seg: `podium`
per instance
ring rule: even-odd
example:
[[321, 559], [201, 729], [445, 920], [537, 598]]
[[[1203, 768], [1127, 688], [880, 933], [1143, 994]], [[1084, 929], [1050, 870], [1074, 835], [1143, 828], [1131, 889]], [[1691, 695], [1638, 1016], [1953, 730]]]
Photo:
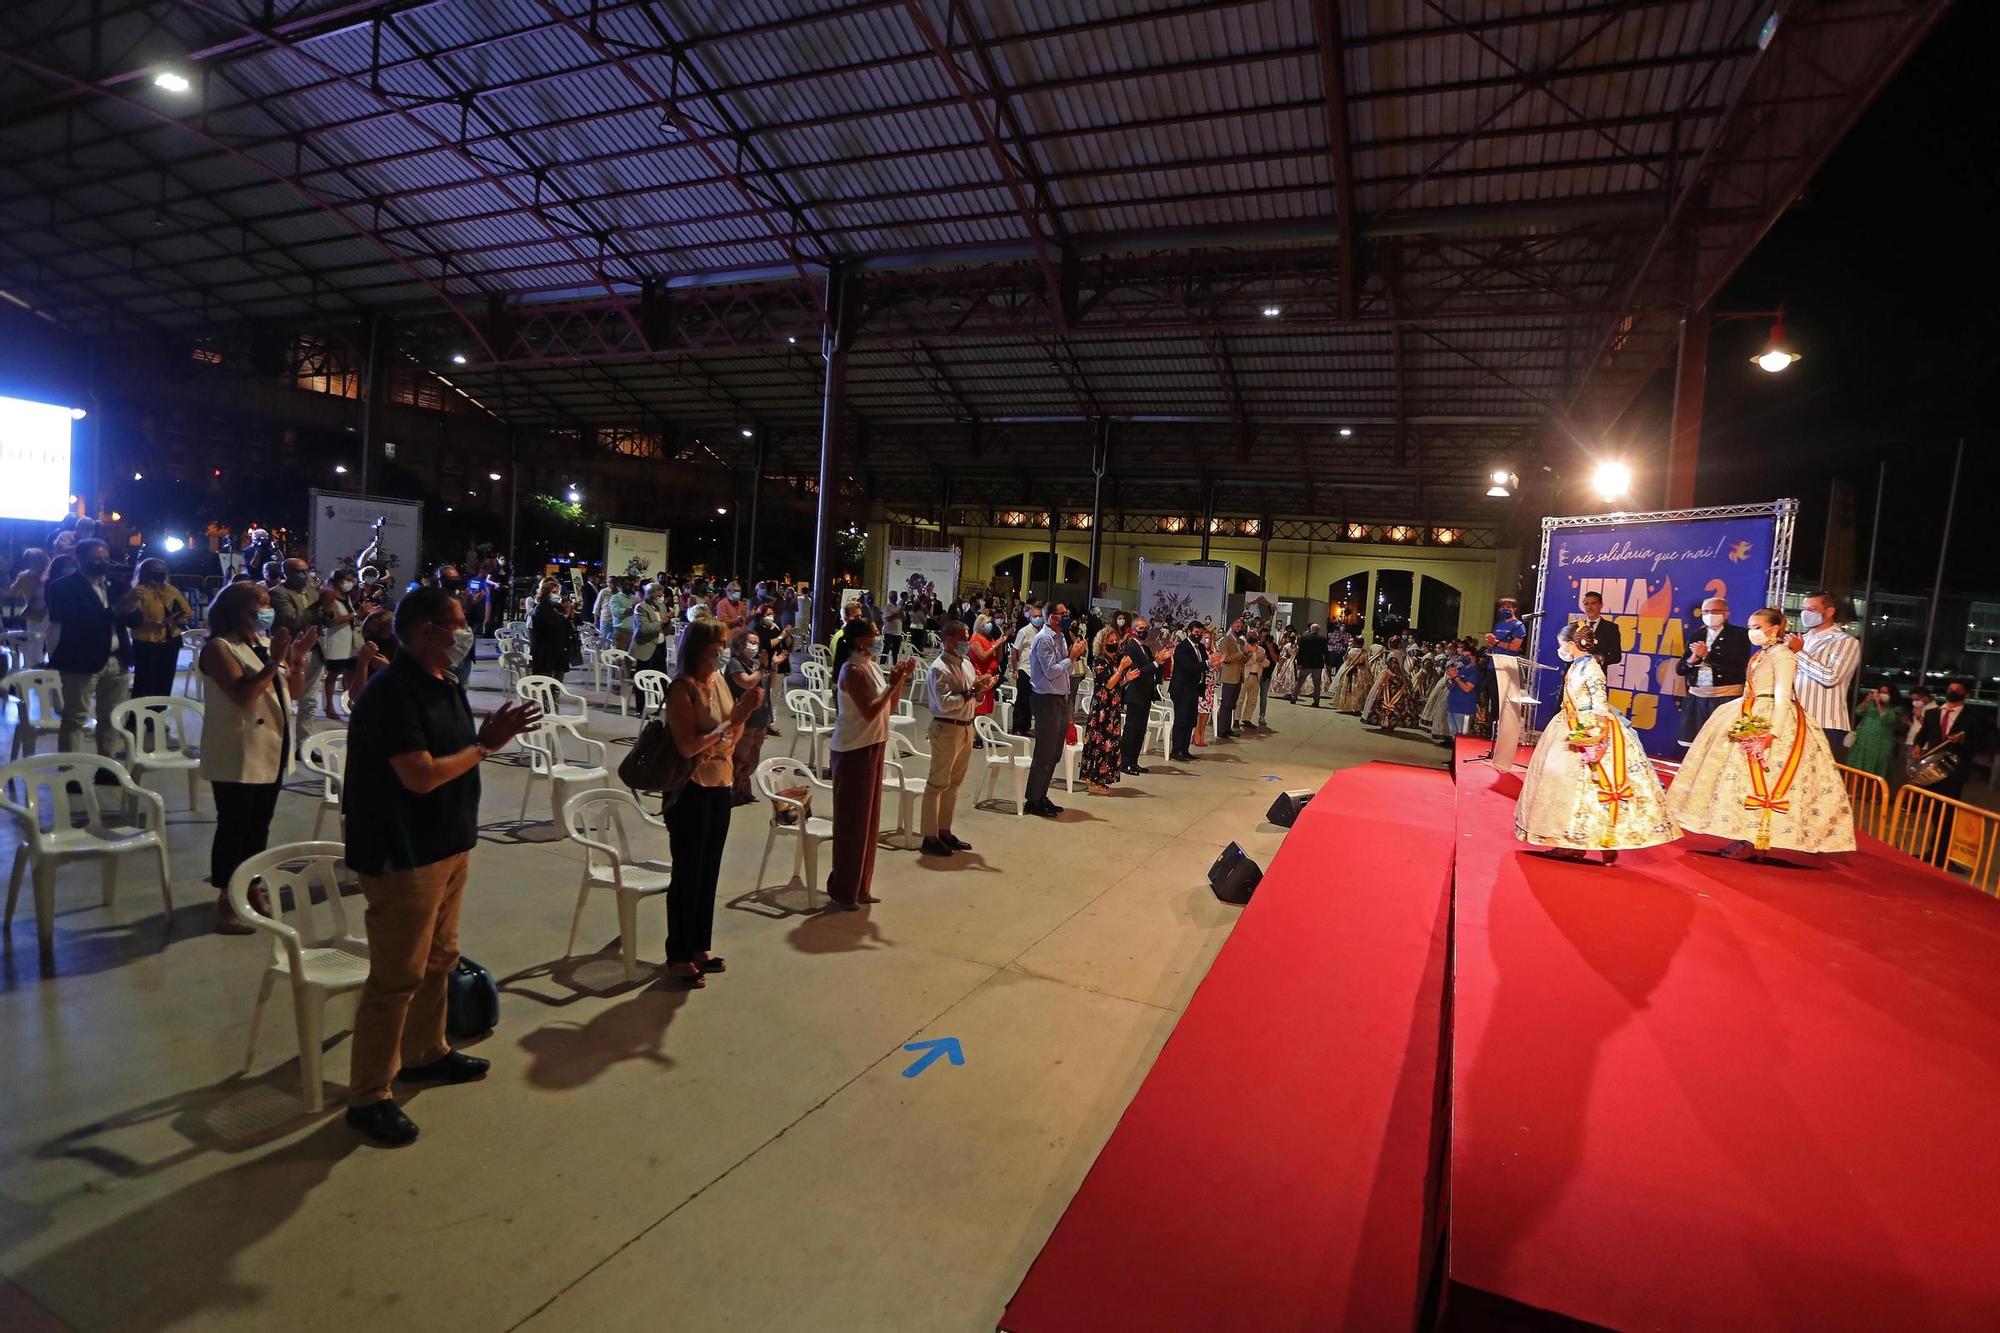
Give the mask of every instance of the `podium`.
[[1557, 669], [1523, 657], [1496, 654], [1492, 657], [1498, 706], [1493, 749], [1487, 758], [1496, 770], [1504, 773], [1514, 770], [1520, 745], [1539, 740], [1539, 729], [1536, 724], [1540, 700], [1535, 687], [1538, 673]]

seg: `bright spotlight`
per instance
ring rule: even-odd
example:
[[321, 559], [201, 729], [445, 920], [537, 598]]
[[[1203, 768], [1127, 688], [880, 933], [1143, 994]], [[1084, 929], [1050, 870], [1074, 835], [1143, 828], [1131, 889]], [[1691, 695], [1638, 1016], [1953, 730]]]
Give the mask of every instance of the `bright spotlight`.
[[502, 474], [495, 472], [489, 472], [489, 480], [496, 481], [496, 482], [502, 480]]
[[727, 507], [718, 505], [715, 511], [718, 516], [726, 515], [728, 511]]
[[169, 536], [164, 540], [163, 547], [170, 554], [176, 554], [184, 550], [187, 544], [183, 538], [176, 536]]
[[175, 71], [167, 70], [160, 73], [154, 78], [154, 86], [169, 92], [179, 94], [188, 92], [191, 87], [190, 81], [183, 75]]
[[1800, 355], [1781, 350], [1774, 349], [1762, 353], [1753, 359], [1754, 363], [1768, 373], [1776, 374], [1788, 369], [1793, 363], [1801, 359]]
[[133, 481], [143, 481], [144, 477], [142, 472], [134, 472], [133, 477]]
[[465, 355], [461, 353], [453, 353], [450, 359], [454, 365], [463, 365], [467, 364], [467, 359]]
[[576, 487], [572, 486], [567, 490], [567, 501], [572, 504], [579, 504], [582, 500], [582, 493]]
[[745, 438], [751, 438], [753, 435], [753, 430], [750, 428], [742, 428], [740, 434]]
[[336, 464], [333, 470], [336, 474], [345, 475], [348, 470], [344, 464]]
[[73, 421], [80, 421], [86, 418], [88, 414], [86, 409], [80, 407], [70, 408], [69, 415]]
[[1280, 316], [1282, 312], [1282, 308], [1276, 305], [1269, 305], [1262, 308], [1262, 314], [1268, 318], [1275, 318]]
[[1348, 427], [1341, 427], [1338, 431], [1339, 436], [1344, 437], [1351, 437], [1354, 433], [1353, 429]]
[[1609, 501], [1624, 497], [1630, 490], [1633, 479], [1632, 469], [1626, 464], [1611, 459], [1598, 464], [1594, 471], [1592, 482], [1594, 490], [1601, 499]]
[[787, 336], [787, 344], [795, 345], [797, 341], [796, 336]]

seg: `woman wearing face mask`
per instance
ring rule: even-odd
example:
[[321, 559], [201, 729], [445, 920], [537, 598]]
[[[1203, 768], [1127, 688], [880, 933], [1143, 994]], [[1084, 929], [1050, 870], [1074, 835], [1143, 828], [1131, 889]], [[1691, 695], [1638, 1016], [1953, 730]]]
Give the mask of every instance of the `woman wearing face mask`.
[[[992, 612], [981, 612], [968, 643], [968, 656], [975, 678], [999, 677], [1002, 651], [1005, 645]], [[975, 708], [975, 716], [991, 716], [995, 709], [995, 691], [990, 688], [981, 695]], [[975, 733], [974, 748], [983, 748], [983, 742]]]
[[695, 763], [691, 776], [666, 814], [673, 870], [667, 903], [668, 927], [666, 950], [669, 975], [685, 988], [702, 988], [705, 974], [724, 971], [724, 960], [711, 952], [715, 897], [733, 804], [733, 753], [746, 722], [762, 703], [762, 691], [754, 687], [733, 699], [722, 672], [727, 649], [720, 621], [703, 620], [690, 625], [682, 642], [681, 673], [668, 689], [666, 719], [678, 752]]
[[[632, 636], [630, 652], [634, 660], [634, 676], [641, 669], [666, 670], [666, 624], [667, 605], [664, 585], [656, 581], [647, 586], [644, 597], [634, 604], [631, 620]], [[643, 709], [643, 698], [633, 684], [633, 703]]]
[[907, 656], [885, 678], [874, 656], [877, 632], [865, 615], [850, 622], [840, 641], [841, 660], [835, 663], [836, 716], [830, 741], [833, 796], [833, 858], [825, 890], [838, 906], [850, 911], [877, 900], [870, 890], [880, 823], [883, 765], [889, 730], [888, 716], [918, 660]]
[[562, 680], [569, 666], [573, 629], [571, 623], [561, 610], [559, 585], [551, 578], [541, 583], [529, 622], [530, 668], [533, 674]]
[[1717, 708], [1692, 744], [1669, 793], [1669, 810], [1684, 829], [1733, 840], [1723, 855], [1748, 856], [1774, 847], [1806, 852], [1851, 851], [1855, 846], [1852, 814], [1824, 731], [1810, 722], [1792, 694], [1797, 659], [1785, 642], [1786, 618], [1781, 610], [1767, 607], [1750, 615], [1748, 631], [1753, 650], [1743, 695]]
[[166, 564], [155, 557], [141, 561], [134, 570], [133, 587], [137, 595], [140, 618], [132, 633], [135, 658], [133, 691], [136, 698], [171, 696], [178, 662], [180, 636], [193, 612], [181, 591], [168, 581]]
[[1870, 690], [1855, 708], [1852, 738], [1845, 757], [1845, 766], [1874, 774], [1886, 781], [1890, 779], [1895, 755], [1906, 719], [1891, 685], [1883, 684]]
[[1557, 647], [1564, 664], [1560, 712], [1546, 725], [1529, 765], [1516, 811], [1516, 839], [1561, 859], [1581, 860], [1591, 850], [1601, 851], [1606, 865], [1614, 863], [1620, 850], [1657, 846], [1682, 836], [1668, 810], [1663, 787], [1632, 725], [1611, 705], [1592, 626], [1581, 620], [1568, 625]]
[[[200, 760], [200, 774], [210, 782], [218, 811], [208, 880], [218, 891], [216, 929], [226, 934], [249, 934], [251, 927], [237, 918], [226, 895], [230, 878], [243, 861], [265, 849], [279, 790], [293, 762], [291, 692], [305, 683], [307, 656], [317, 644], [318, 628], [310, 628], [296, 638], [282, 628], [271, 634], [275, 616], [267, 589], [255, 582], [231, 583], [219, 592], [206, 613], [210, 632], [197, 664], [208, 680]], [[252, 892], [253, 906], [266, 910], [261, 890]]]
[[336, 572], [329, 586], [331, 596], [321, 602], [326, 621], [322, 629], [319, 649], [324, 665], [322, 683], [324, 712], [330, 720], [341, 721], [335, 706], [336, 691], [351, 673], [360, 641], [360, 624], [355, 602], [356, 578], [352, 571], [343, 569]]

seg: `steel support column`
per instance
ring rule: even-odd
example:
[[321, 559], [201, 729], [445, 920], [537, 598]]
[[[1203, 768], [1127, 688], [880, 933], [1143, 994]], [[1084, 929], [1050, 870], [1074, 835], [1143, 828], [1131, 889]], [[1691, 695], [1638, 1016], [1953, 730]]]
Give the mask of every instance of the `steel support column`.
[[380, 425], [376, 404], [379, 379], [381, 317], [371, 314], [364, 318], [364, 330], [362, 340], [362, 362], [359, 375], [361, 413], [359, 433], [360, 453], [358, 473], [360, 494], [369, 494], [370, 467], [375, 451], [375, 437]]
[[1051, 605], [1055, 602], [1057, 584], [1059, 580], [1057, 539], [1061, 520], [1060, 506], [1052, 504], [1048, 512], [1048, 527], [1049, 543], [1048, 547], [1049, 567], [1047, 602]]
[[1272, 520], [1268, 512], [1259, 520], [1259, 563], [1258, 570], [1259, 592], [1269, 595], [1267, 573], [1271, 536]]
[[765, 466], [767, 430], [761, 422], [754, 427], [752, 477], [749, 505], [748, 544], [744, 562], [738, 576], [746, 580], [745, 592], [747, 597], [756, 582], [758, 535], [762, 474]]
[[827, 321], [822, 341], [825, 365], [812, 587], [806, 611], [809, 642], [827, 642], [832, 630], [831, 618], [839, 609], [832, 585], [838, 518], [839, 473], [847, 364], [849, 289], [853, 281], [843, 265], [835, 264], [828, 269], [826, 297]]
[[518, 431], [510, 427], [507, 434], [509, 469], [508, 477], [509, 491], [508, 533], [505, 577], [503, 581], [501, 616], [503, 622], [512, 618], [518, 574], [518, 552], [517, 547], [519, 484], [519, 466]]
[[1662, 507], [1669, 509], [1688, 508], [1694, 506], [1705, 395], [1705, 383], [1712, 317], [1708, 307], [1688, 313], [1680, 323], [1672, 418]]
[[1100, 567], [1102, 552], [1102, 493], [1107, 466], [1111, 430], [1109, 419], [1100, 419], [1097, 424], [1092, 463], [1093, 477], [1093, 493], [1090, 526], [1086, 604], [1096, 597], [1102, 580]]
[[1211, 478], [1203, 482], [1203, 503], [1200, 521], [1200, 559], [1205, 561], [1210, 558], [1211, 535], [1214, 524], [1216, 484]]

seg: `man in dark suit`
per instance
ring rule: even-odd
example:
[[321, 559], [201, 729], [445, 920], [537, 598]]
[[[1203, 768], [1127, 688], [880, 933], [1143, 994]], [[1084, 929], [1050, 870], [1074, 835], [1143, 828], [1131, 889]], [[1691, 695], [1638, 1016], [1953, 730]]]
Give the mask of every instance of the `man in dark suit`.
[[1603, 617], [1603, 600], [1600, 593], [1592, 591], [1584, 594], [1581, 600], [1583, 619], [1592, 626], [1596, 646], [1595, 655], [1606, 670], [1622, 660], [1622, 634], [1616, 622]]
[[1687, 650], [1676, 665], [1677, 674], [1687, 683], [1687, 693], [1682, 701], [1678, 740], [1683, 748], [1690, 746], [1712, 713], [1727, 700], [1742, 696], [1751, 649], [1746, 628], [1729, 623], [1729, 604], [1720, 597], [1708, 598], [1701, 606], [1702, 628], [1689, 639]]
[[47, 592], [49, 618], [60, 630], [49, 664], [60, 673], [62, 685], [59, 748], [66, 753], [78, 753], [94, 696], [98, 726], [95, 741], [98, 753], [111, 758], [116, 737], [111, 718], [115, 709], [129, 697], [129, 665], [133, 657], [130, 629], [141, 616], [135, 588], [114, 588], [110, 582], [110, 552], [105, 542], [91, 537], [75, 544], [79, 569], [50, 583]]
[[1298, 641], [1296, 653], [1296, 672], [1289, 702], [1296, 704], [1308, 678], [1311, 682], [1314, 709], [1320, 706], [1323, 679], [1329, 664], [1329, 638], [1315, 622]]
[[1126, 710], [1121, 737], [1121, 770], [1128, 774], [1139, 775], [1147, 771], [1139, 762], [1151, 719], [1151, 705], [1157, 699], [1161, 665], [1169, 654], [1165, 649], [1155, 653], [1148, 644], [1148, 621], [1141, 615], [1129, 627], [1127, 640], [1122, 650], [1127, 672], [1124, 696]]
[[1173, 648], [1170, 692], [1173, 708], [1170, 748], [1170, 758], [1176, 761], [1192, 762], [1191, 743], [1208, 670], [1207, 653], [1200, 624], [1189, 624], [1185, 637]]
[[1968, 686], [1960, 680], [1948, 684], [1943, 702], [1928, 710], [1918, 730], [1915, 749], [1919, 755], [1943, 748], [1941, 753], [1957, 755], [1957, 762], [1950, 774], [1924, 789], [1954, 799], [1963, 799], [1963, 791], [1971, 774], [1973, 756], [1983, 754], [1991, 742], [1991, 722], [1982, 711], [1968, 705]]

